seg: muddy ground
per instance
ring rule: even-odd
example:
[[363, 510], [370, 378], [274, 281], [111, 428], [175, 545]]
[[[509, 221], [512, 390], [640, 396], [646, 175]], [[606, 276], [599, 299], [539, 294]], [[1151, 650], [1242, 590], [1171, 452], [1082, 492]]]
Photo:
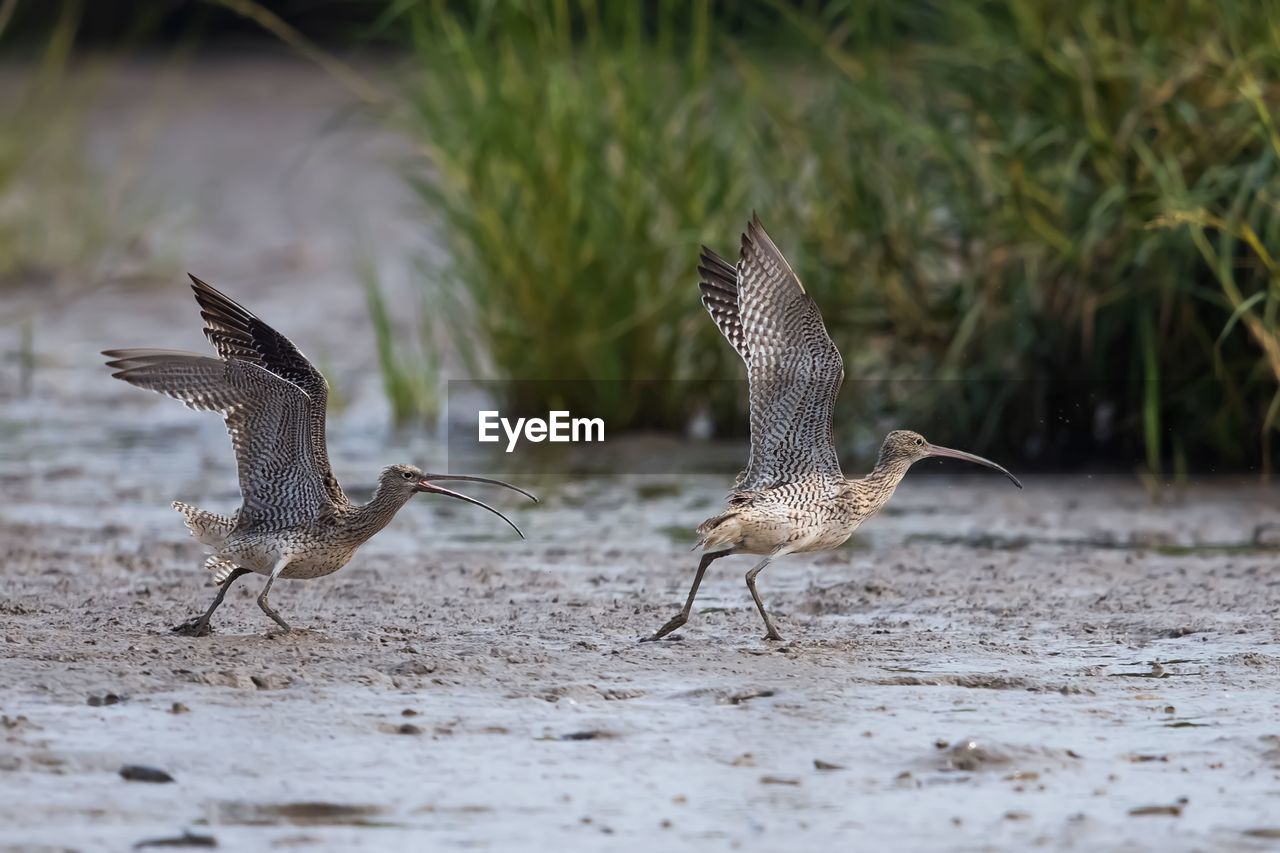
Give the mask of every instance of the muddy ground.
[[[21, 357], [0, 364], [0, 715], [0, 847], [98, 850], [181, 837], [230, 849], [681, 849], [1262, 850], [1280, 845], [1279, 505], [1274, 491], [1251, 482], [1203, 481], [1156, 504], [1129, 478], [1029, 478], [1022, 493], [995, 476], [910, 477], [889, 509], [839, 552], [776, 562], [759, 580], [787, 642], [767, 643], [742, 579], [750, 557], [715, 563], [690, 626], [662, 644], [637, 643], [679, 609], [696, 561], [686, 531], [717, 509], [727, 477], [541, 479], [542, 506], [502, 503], [529, 535], [520, 543], [487, 514], [420, 497], [345, 570], [328, 579], [279, 583], [272, 602], [303, 631], [279, 637], [252, 601], [260, 581], [252, 576], [231, 592], [210, 638], [190, 639], [167, 632], [210, 600], [200, 552], [167, 504], [176, 497], [222, 511], [236, 505], [234, 470], [219, 421], [108, 379], [96, 350], [121, 345], [201, 347], [197, 317], [178, 279], [153, 286], [113, 282], [55, 297], [36, 288], [0, 296], [0, 317], [29, 319], [35, 370]], [[342, 96], [303, 67], [260, 60], [192, 71], [200, 96], [170, 105], [148, 173], [157, 198], [181, 199], [182, 225], [156, 225], [190, 267], [276, 321], [328, 370], [343, 399], [331, 422], [336, 473], [354, 488], [391, 460], [435, 461], [432, 436], [388, 433], [353, 261], [355, 234], [375, 233], [378, 257], [402, 258], [418, 241], [388, 163], [398, 144], [364, 125], [329, 128]], [[106, 159], [142, 69], [123, 76], [95, 125], [96, 150]], [[131, 764], [164, 770], [173, 782], [129, 781], [120, 771]], [[19, 322], [0, 325], [0, 352], [22, 347]], [[388, 287], [408, 298], [409, 275], [389, 260]]]

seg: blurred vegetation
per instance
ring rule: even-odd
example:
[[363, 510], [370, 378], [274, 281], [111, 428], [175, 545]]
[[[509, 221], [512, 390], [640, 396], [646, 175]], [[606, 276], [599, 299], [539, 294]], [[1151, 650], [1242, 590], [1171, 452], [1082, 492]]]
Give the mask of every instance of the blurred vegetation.
[[635, 4], [528, 3], [492, 4], [463, 18], [437, 3], [411, 6], [406, 13], [417, 63], [407, 89], [411, 107], [403, 125], [422, 149], [428, 168], [413, 175], [424, 209], [442, 224], [447, 260], [430, 279], [433, 299], [454, 327], [453, 338], [473, 376], [494, 375], [524, 380], [577, 379], [589, 382], [510, 382], [505, 406], [520, 415], [560, 408], [604, 414], [617, 426], [670, 428], [688, 421], [693, 384], [651, 381], [715, 379], [715, 363], [729, 360], [712, 328], [691, 307], [690, 273], [698, 242], [735, 234], [752, 196], [752, 146], [737, 135], [746, 122], [743, 99], [731, 97], [711, 68], [709, 13], [704, 5], [671, 4], [652, 20]]
[[797, 22], [840, 73], [809, 106], [784, 110], [780, 125], [803, 128], [814, 179], [801, 193], [795, 231], [810, 249], [803, 264], [849, 351], [867, 353], [867, 341], [881, 340], [863, 374], [970, 380], [934, 382], [896, 406], [956, 441], [1058, 463], [1108, 450], [1118, 459], [1143, 457], [1149, 471], [1185, 468], [1189, 457], [1201, 465], [1270, 465], [1280, 373], [1276, 352], [1276, 272], [1261, 246], [1275, 243], [1278, 154], [1272, 115], [1277, 104], [1280, 45], [1273, 3], [1111, 2], [1068, 4], [1006, 1], [951, 3], [898, 43], [860, 41], [856, 25], [837, 38], [801, 19]]
[[[410, 421], [425, 422], [436, 418], [442, 410], [442, 373], [439, 354], [431, 347], [415, 349], [396, 332], [392, 309], [386, 304], [375, 261], [366, 258], [359, 266], [364, 283], [368, 308], [374, 331], [384, 393], [390, 406], [393, 419], [401, 423]], [[436, 322], [430, 313], [423, 311], [420, 324], [430, 341]]]
[[[214, 0], [204, 13], [215, 29], [241, 15], [323, 65], [412, 139], [419, 157], [405, 169], [446, 260], [423, 267], [425, 356], [404, 357], [373, 276], [365, 277], [389, 397], [399, 418], [423, 418], [435, 408], [439, 364], [456, 354], [472, 377], [504, 380], [504, 407], [517, 416], [565, 407], [608, 417], [611, 428], [678, 428], [709, 412], [722, 433], [745, 433], [744, 397], [722, 379], [743, 377], [743, 369], [698, 304], [695, 269], [700, 242], [732, 258], [746, 218], [756, 209], [819, 303], [847, 362], [838, 433], [847, 450], [868, 451], [890, 423], [1023, 465], [1139, 461], [1148, 473], [1272, 467], [1280, 415], [1280, 270], [1277, 266], [1280, 136], [1280, 0], [1080, 0], [709, 0], [614, 3], [603, 0], [350, 0], [333, 13], [358, 43], [403, 48], [388, 86], [377, 87], [314, 41], [335, 41], [325, 10], [301, 0], [269, 8], [252, 0]], [[31, 110], [17, 110], [0, 127], [0, 276], [33, 241], [12, 235], [16, 176], [43, 155]], [[64, 222], [94, 243], [92, 204], [50, 219]], [[68, 157], [49, 179], [91, 186]], [[65, 38], [48, 43], [51, 80], [65, 67]]]
[[[403, 123], [423, 155], [413, 177], [427, 219], [441, 227], [449, 262], [426, 280], [473, 372], [508, 379], [602, 379], [607, 400], [526, 399], [548, 383], [510, 383], [506, 405], [520, 414], [580, 403], [612, 425], [682, 427], [700, 392], [698, 381], [742, 374], [697, 302], [695, 268], [700, 241], [734, 257], [738, 233], [755, 207], [818, 300], [847, 361], [843, 417], [857, 409], [856, 427], [877, 432], [889, 421], [926, 430], [936, 440], [1029, 461], [1060, 465], [1084, 458], [1143, 459], [1148, 470], [1270, 465], [1280, 404], [1276, 237], [1280, 33], [1276, 2], [975, 0], [644, 5], [565, 0], [470, 4], [396, 0], [381, 23], [409, 31], [413, 57], [402, 79], [410, 107]], [[839, 434], [849, 442], [871, 438], [842, 422]], [[656, 377], [690, 379], [685, 383], [634, 383]]]
[[[5, 54], [12, 70], [0, 92], [0, 287], [74, 279], [83, 282], [99, 274], [152, 277], [163, 262], [152, 256], [141, 237], [147, 213], [136, 189], [141, 159], [122, 158], [109, 172], [92, 167], [88, 152], [88, 119], [107, 77], [109, 58], [85, 58], [74, 55], [83, 4], [72, 0], [46, 6], [57, 13], [32, 62], [15, 75], [14, 54]], [[5, 31], [20, 5], [13, 0], [0, 1], [0, 44], [6, 46]]]

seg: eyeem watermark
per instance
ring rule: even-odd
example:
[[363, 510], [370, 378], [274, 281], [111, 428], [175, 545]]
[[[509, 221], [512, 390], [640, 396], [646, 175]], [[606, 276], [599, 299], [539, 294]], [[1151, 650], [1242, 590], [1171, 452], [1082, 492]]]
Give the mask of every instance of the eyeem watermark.
[[547, 418], [517, 418], [514, 422], [501, 416], [497, 410], [483, 410], [478, 413], [478, 441], [482, 443], [496, 443], [502, 440], [499, 430], [506, 435], [506, 452], [511, 453], [522, 438], [533, 443], [547, 441], [553, 443], [587, 443], [604, 441], [604, 422], [602, 418], [574, 418], [569, 411], [550, 411]]

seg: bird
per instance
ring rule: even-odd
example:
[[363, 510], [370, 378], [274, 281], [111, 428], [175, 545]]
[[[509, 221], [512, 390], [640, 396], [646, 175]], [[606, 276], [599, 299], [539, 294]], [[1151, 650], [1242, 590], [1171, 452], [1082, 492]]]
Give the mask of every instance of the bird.
[[742, 553], [761, 557], [746, 574], [746, 584], [767, 630], [765, 640], [783, 640], [757, 589], [756, 578], [766, 566], [784, 555], [830, 550], [844, 543], [862, 523], [883, 509], [911, 465], [928, 457], [954, 458], [996, 469], [1021, 489], [1022, 485], [1006, 468], [980, 456], [931, 444], [918, 432], [894, 429], [884, 438], [874, 470], [861, 479], [847, 479], [841, 469], [834, 442], [833, 412], [844, 374], [842, 358], [825, 327], [818, 307], [754, 213], [742, 237], [736, 267], [703, 245], [699, 265], [701, 301], [723, 335], [746, 364], [749, 379], [750, 441], [749, 462], [733, 483], [724, 512], [704, 521], [696, 530], [702, 553], [684, 608], [645, 641], [658, 640], [686, 624], [707, 567], [717, 559]]
[[394, 464], [383, 469], [370, 502], [353, 504], [332, 472], [326, 446], [326, 408], [329, 386], [320, 372], [289, 339], [213, 286], [191, 274], [191, 286], [216, 357], [191, 352], [157, 349], [115, 349], [103, 351], [113, 377], [179, 400], [192, 409], [218, 411], [224, 418], [236, 459], [242, 504], [232, 515], [220, 515], [177, 500], [173, 503], [193, 537], [211, 551], [205, 563], [219, 589], [208, 611], [173, 628], [178, 633], [201, 637], [210, 633], [210, 620], [236, 579], [253, 572], [268, 577], [257, 599], [258, 607], [286, 633], [292, 628], [269, 603], [271, 587], [278, 578], [309, 579], [330, 575], [347, 564], [360, 546], [385, 527], [408, 501], [418, 493], [442, 495], [476, 505], [499, 516], [523, 538], [520, 529], [496, 508], [438, 484], [451, 480], [502, 486], [537, 501], [534, 495], [509, 483], [476, 476], [428, 473], [410, 464]]

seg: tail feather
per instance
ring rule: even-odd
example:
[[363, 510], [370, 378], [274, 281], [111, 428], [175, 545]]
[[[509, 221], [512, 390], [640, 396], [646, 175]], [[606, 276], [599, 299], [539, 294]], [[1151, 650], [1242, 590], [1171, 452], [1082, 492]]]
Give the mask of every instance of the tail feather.
[[205, 562], [205, 568], [209, 571], [213, 573], [212, 579], [215, 585], [221, 586], [237, 567], [234, 563], [219, 556], [215, 555], [210, 555]]
[[185, 524], [196, 540], [211, 547], [220, 547], [234, 528], [237, 520], [234, 516], [224, 516], [206, 511], [180, 501], [174, 501], [172, 507], [183, 515]]
[[734, 546], [740, 537], [740, 532], [737, 520], [739, 514], [735, 509], [717, 516], [706, 520], [696, 529], [699, 539], [695, 547], [701, 547], [705, 550], [721, 550]]

